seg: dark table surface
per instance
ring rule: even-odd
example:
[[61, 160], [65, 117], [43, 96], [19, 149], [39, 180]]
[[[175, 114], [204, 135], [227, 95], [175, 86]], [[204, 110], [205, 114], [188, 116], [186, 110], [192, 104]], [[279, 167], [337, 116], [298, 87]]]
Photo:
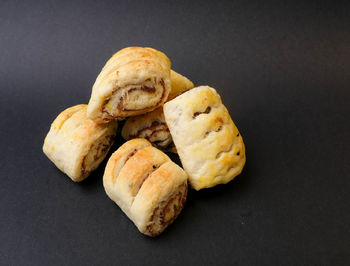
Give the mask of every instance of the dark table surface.
[[[95, 1], [13, 1], [0, 1], [0, 149], [0, 265], [7, 265], [218, 265], [226, 264], [245, 265], [350, 265], [350, 123], [350, 1], [311, 2], [285, 1], [201, 1], [195, 2]], [[76, 104], [88, 102], [92, 85], [105, 62], [112, 54], [122, 48], [135, 45], [153, 47], [166, 53], [172, 61], [173, 69], [187, 76], [198, 85], [209, 85], [217, 89], [244, 139], [247, 150], [247, 163], [242, 174], [228, 184], [197, 192], [190, 189], [186, 207], [173, 225], [160, 236], [154, 239], [143, 236], [104, 192], [102, 178], [105, 162], [83, 183], [74, 183], [57, 169], [42, 153], [42, 143], [52, 121], [63, 109]], [[118, 136], [114, 150], [124, 141]]]

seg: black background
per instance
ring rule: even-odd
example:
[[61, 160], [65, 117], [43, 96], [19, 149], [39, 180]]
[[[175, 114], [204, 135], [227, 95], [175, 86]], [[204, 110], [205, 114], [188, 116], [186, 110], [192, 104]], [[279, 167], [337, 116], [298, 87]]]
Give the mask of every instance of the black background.
[[[349, 1], [316, 2], [280, 1], [200, 1], [196, 2], [96, 1], [8, 1], [0, 1], [0, 149], [0, 264], [25, 265], [126, 265], [230, 264], [243, 265], [350, 265], [350, 228], [350, 175], [350, 6]], [[189, 77], [196, 85], [209, 85], [217, 89], [244, 139], [247, 150], [247, 163], [242, 174], [228, 184], [197, 192], [190, 190], [186, 207], [174, 224], [160, 236], [154, 239], [143, 236], [104, 192], [101, 179], [105, 163], [84, 182], [76, 184], [56, 169], [41, 151], [42, 143], [51, 123], [59, 112], [72, 105], [88, 102], [92, 86], [103, 65], [112, 54], [122, 48], [135, 45], [153, 47], [166, 53], [172, 61], [173, 69]], [[119, 137], [113, 151], [124, 141]]]

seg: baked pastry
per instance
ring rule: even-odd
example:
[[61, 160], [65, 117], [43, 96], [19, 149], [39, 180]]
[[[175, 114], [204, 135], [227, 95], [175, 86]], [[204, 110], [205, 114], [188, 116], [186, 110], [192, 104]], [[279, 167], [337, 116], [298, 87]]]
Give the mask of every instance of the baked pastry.
[[184, 92], [193, 88], [194, 86], [193, 82], [191, 81], [186, 77], [178, 73], [173, 70], [172, 69], [170, 74], [171, 82], [171, 90], [167, 99], [167, 101], [171, 100]]
[[170, 79], [170, 71], [171, 63], [167, 56], [161, 52], [151, 48], [133, 47], [129, 47], [121, 50], [112, 56], [108, 61], [97, 78], [93, 87], [91, 97], [88, 106], [88, 117], [100, 123], [120, 118], [138, 115], [149, 112], [162, 105], [168, 97], [171, 88]]
[[117, 122], [113, 121], [109, 123], [102, 124], [98, 124], [91, 119], [87, 119], [86, 115], [87, 105], [81, 104], [69, 108], [60, 113], [51, 125], [51, 127], [45, 139], [43, 147], [43, 151], [46, 155], [58, 168], [69, 176], [75, 182], [84, 180], [92, 171], [96, 169], [103, 160], [107, 154], [114, 141], [117, 128]]
[[218, 93], [213, 88], [206, 86], [201, 86], [188, 91], [168, 102], [164, 106], [164, 116], [183, 166], [188, 175], [191, 186], [197, 190], [204, 188], [212, 187], [218, 184], [227, 183], [241, 172], [245, 163], [245, 147], [241, 135], [233, 122]]
[[165, 122], [163, 111], [163, 107], [161, 107], [151, 112], [143, 115], [128, 118], [125, 123], [122, 129], [121, 133], [124, 139], [128, 140], [136, 138], [144, 138], [150, 141], [153, 146], [164, 151], [167, 151], [177, 153], [171, 137], [168, 127]]
[[[159, 108], [151, 112], [141, 115], [128, 118], [124, 125], [122, 130], [122, 134], [123, 138], [127, 140], [135, 138], [144, 138], [150, 141], [153, 146], [164, 151], [172, 152], [177, 153], [174, 145], [167, 125], [165, 121], [162, 107]], [[185, 91], [190, 90], [194, 86], [192, 82], [187, 78], [171, 70], [171, 91], [169, 95], [168, 100], [174, 98]]]
[[103, 178], [103, 184], [107, 194], [135, 224], [141, 233], [151, 236], [156, 236], [163, 232], [165, 228], [173, 222], [179, 214], [183, 208], [187, 197], [187, 175], [182, 168], [171, 161], [167, 155], [155, 148], [145, 139], [134, 139], [125, 143], [115, 152], [112, 155], [108, 161]]

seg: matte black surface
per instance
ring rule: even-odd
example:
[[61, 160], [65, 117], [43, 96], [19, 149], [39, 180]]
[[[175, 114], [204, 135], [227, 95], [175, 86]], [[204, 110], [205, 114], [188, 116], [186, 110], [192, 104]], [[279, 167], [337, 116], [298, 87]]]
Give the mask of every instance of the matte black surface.
[[[350, 1], [321, 2], [275, 1], [268, 4], [264, 1], [151, 2], [83, 1], [0, 1], [0, 149], [0, 265], [185, 265], [189, 264], [212, 265], [228, 264], [243, 265], [350, 265], [350, 260], [350, 180]], [[189, 77], [198, 85], [211, 85], [217, 89], [243, 136], [247, 150], [247, 164], [242, 174], [229, 184], [198, 192], [190, 190], [186, 207], [174, 224], [160, 237], [153, 239], [141, 235], [136, 228], [105, 194], [101, 179], [105, 163], [83, 183], [76, 184], [54, 167], [41, 151], [42, 143], [52, 121], [64, 108], [88, 101], [92, 84], [106, 61], [117, 50], [131, 45], [150, 46], [165, 52], [171, 59], [175, 70]], [[115, 150], [123, 141], [119, 137]]]

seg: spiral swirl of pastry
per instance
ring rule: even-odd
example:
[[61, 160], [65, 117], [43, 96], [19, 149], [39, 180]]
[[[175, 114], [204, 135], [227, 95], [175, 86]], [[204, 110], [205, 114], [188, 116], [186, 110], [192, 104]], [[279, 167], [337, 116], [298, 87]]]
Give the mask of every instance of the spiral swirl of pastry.
[[81, 178], [83, 179], [87, 177], [92, 171], [96, 169], [106, 156], [109, 150], [113, 144], [114, 142], [115, 134], [111, 134], [113, 135], [108, 135], [102, 136], [97, 140], [92, 143], [88, 150], [87, 154], [84, 157], [82, 162], [81, 173]]
[[100, 123], [121, 118], [143, 114], [151, 111], [162, 105], [168, 97], [171, 88], [170, 79], [170, 61], [164, 53], [151, 48], [133, 47], [129, 47], [121, 50], [112, 56], [108, 61], [97, 78], [93, 87], [91, 97], [88, 106], [88, 117], [95, 120]]
[[163, 232], [176, 218], [184, 207], [187, 195], [187, 174], [177, 165], [171, 161], [169, 157], [159, 150], [155, 148], [145, 139], [133, 139], [122, 145], [110, 158], [107, 164], [104, 175], [103, 180], [104, 187], [107, 194], [123, 211], [134, 223], [141, 233], [151, 236], [156, 236]]
[[122, 130], [122, 135], [124, 139], [128, 140], [136, 138], [144, 138], [148, 140], [155, 147], [164, 151], [176, 152], [173, 143], [169, 130], [164, 118], [163, 110], [161, 107], [151, 112], [143, 115], [128, 118], [125, 123]]
[[163, 229], [165, 227], [171, 224], [176, 218], [184, 207], [186, 200], [188, 187], [184, 183], [177, 188], [175, 192], [166, 199], [161, 202], [154, 210], [151, 216], [149, 223], [147, 227], [147, 234], [151, 236], [155, 236], [159, 234]]
[[92, 171], [96, 169], [106, 156], [110, 148], [113, 144], [117, 128], [117, 122], [113, 121], [109, 123], [102, 124], [98, 124], [92, 120], [86, 118], [86, 112], [87, 106], [82, 104], [71, 107], [59, 114], [52, 124], [50, 129], [44, 141], [43, 150], [46, 155], [58, 168], [69, 176], [75, 182], [81, 181], [87, 177]]

